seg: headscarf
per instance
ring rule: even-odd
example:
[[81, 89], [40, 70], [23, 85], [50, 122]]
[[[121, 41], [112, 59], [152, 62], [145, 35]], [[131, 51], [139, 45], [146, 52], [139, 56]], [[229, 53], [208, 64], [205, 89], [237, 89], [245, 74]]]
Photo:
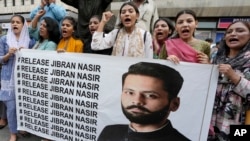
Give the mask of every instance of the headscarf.
[[169, 39], [165, 41], [166, 43], [166, 45], [168, 56], [170, 55], [174, 55], [178, 57], [181, 61], [189, 62], [193, 62], [195, 63], [199, 62], [197, 60], [197, 51], [194, 51], [196, 50], [192, 48], [189, 44], [185, 43], [182, 39], [178, 38], [174, 38], [176, 39]]
[[[26, 21], [25, 19], [21, 32], [21, 33], [18, 41], [16, 37], [16, 36], [13, 31], [11, 27], [9, 28], [6, 36], [7, 38], [7, 45], [10, 47], [14, 47], [19, 49], [20, 47], [27, 48], [29, 47], [30, 38], [29, 35], [28, 26]], [[12, 69], [12, 72], [10, 81], [9, 85], [10, 88], [14, 88], [14, 69]], [[14, 60], [13, 66], [15, 66], [15, 62]], [[15, 55], [14, 58], [15, 59], [16, 59]]]
[[[140, 29], [139, 28], [135, 28], [131, 34], [130, 33], [129, 41], [128, 45], [125, 44], [127, 33], [124, 28], [120, 30], [117, 36], [117, 38], [113, 47], [113, 50], [112, 55], [115, 56], [120, 56], [137, 57], [145, 57], [145, 48], [144, 43], [143, 36]], [[126, 51], [127, 49], [127, 53]]]
[[16, 36], [13, 31], [11, 27], [9, 28], [6, 37], [7, 35], [7, 45], [10, 47], [20, 48], [21, 47], [28, 48], [29, 46], [30, 39], [29, 34], [28, 26], [26, 20], [25, 20], [20, 36], [18, 41], [16, 38]]

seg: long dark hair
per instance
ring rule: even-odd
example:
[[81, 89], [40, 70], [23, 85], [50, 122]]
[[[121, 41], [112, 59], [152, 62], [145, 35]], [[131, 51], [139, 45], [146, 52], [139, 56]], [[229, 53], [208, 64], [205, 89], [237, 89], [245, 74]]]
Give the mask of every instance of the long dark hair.
[[154, 26], [154, 30], [156, 25], [159, 21], [163, 21], [166, 22], [168, 26], [171, 31], [172, 32], [168, 34], [168, 37], [172, 36], [173, 32], [174, 34], [175, 28], [172, 21], [168, 18], [160, 17], [162, 18], [157, 19], [155, 22], [153, 28]]
[[[57, 21], [56, 21], [53, 19], [49, 17], [44, 17], [43, 20], [45, 21], [48, 34], [48, 40], [51, 41], [52, 41], [57, 44], [59, 43], [60, 37], [59, 25], [58, 25]], [[39, 35], [40, 41], [41, 43], [44, 39], [43, 37]]]
[[[119, 13], [119, 17], [121, 15], [122, 9], [123, 7], [127, 5], [132, 6], [138, 15], [140, 14], [139, 11], [139, 10], [135, 4], [135, 3], [131, 1], [132, 2], [127, 2], [123, 3], [123, 5], [121, 7]], [[120, 21], [119, 25], [118, 23], [118, 28], [120, 28], [124, 27], [123, 23]], [[120, 17], [120, 19], [121, 19], [121, 18]]]
[[[228, 26], [225, 33], [224, 32], [224, 37], [222, 39], [219, 44], [219, 49], [217, 54], [218, 56], [223, 55], [224, 52], [226, 56], [227, 54], [228, 56], [230, 49], [227, 45], [225, 39], [224, 40], [226, 33], [227, 35], [227, 31], [233, 24], [237, 23], [241, 23], [244, 24], [248, 29], [250, 33], [250, 23], [246, 21], [235, 21], [230, 24]], [[249, 40], [248, 43], [250, 42]]]

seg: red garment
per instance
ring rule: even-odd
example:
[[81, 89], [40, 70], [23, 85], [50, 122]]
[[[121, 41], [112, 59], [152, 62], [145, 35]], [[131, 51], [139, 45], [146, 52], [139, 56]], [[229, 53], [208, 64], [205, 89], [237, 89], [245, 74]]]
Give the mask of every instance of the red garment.
[[198, 63], [197, 56], [197, 51], [194, 49], [189, 45], [182, 40], [178, 38], [174, 39], [169, 39], [165, 41], [166, 43], [166, 48], [168, 55], [168, 56], [173, 55], [174, 55], [180, 59], [180, 61], [191, 62]]

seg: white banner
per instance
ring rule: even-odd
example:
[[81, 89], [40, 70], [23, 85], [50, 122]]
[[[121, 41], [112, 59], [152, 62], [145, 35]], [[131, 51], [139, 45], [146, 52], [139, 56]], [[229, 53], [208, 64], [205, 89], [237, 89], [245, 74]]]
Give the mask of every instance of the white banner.
[[127, 72], [129, 65], [142, 61], [159, 63], [167, 65], [175, 69], [180, 72], [184, 79], [184, 83], [179, 95], [181, 102], [179, 109], [177, 111], [170, 114], [170, 119], [175, 128], [187, 137], [193, 141], [202, 141], [206, 140], [208, 131], [217, 82], [218, 71], [216, 66], [190, 63], [181, 63], [177, 65], [165, 60], [142, 59], [136, 58], [119, 57], [89, 54], [71, 53], [59, 53], [52, 51], [43, 51], [23, 49], [17, 53], [16, 70], [15, 76], [16, 80], [16, 96], [17, 108], [18, 130], [24, 130], [42, 137], [59, 141], [96, 141], [101, 131], [106, 125], [115, 124], [128, 124], [129, 122], [122, 113], [120, 98], [122, 90], [122, 74]]

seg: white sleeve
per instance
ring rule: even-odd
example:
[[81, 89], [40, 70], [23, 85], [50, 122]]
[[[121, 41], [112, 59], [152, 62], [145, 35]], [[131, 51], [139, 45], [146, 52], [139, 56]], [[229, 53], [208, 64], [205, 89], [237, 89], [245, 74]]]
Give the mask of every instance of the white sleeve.
[[106, 36], [103, 36], [104, 33], [103, 32], [99, 32], [95, 31], [92, 37], [91, 48], [93, 50], [101, 50], [109, 48], [111, 48], [114, 44], [117, 32], [118, 32], [118, 29], [115, 29], [110, 32], [110, 33], [104, 35]]
[[[151, 32], [147, 32], [145, 42], [144, 46], [145, 44], [145, 57], [148, 58], [153, 59], [153, 48], [152, 41], [152, 37], [150, 33]], [[143, 38], [144, 40], [144, 37]]]

